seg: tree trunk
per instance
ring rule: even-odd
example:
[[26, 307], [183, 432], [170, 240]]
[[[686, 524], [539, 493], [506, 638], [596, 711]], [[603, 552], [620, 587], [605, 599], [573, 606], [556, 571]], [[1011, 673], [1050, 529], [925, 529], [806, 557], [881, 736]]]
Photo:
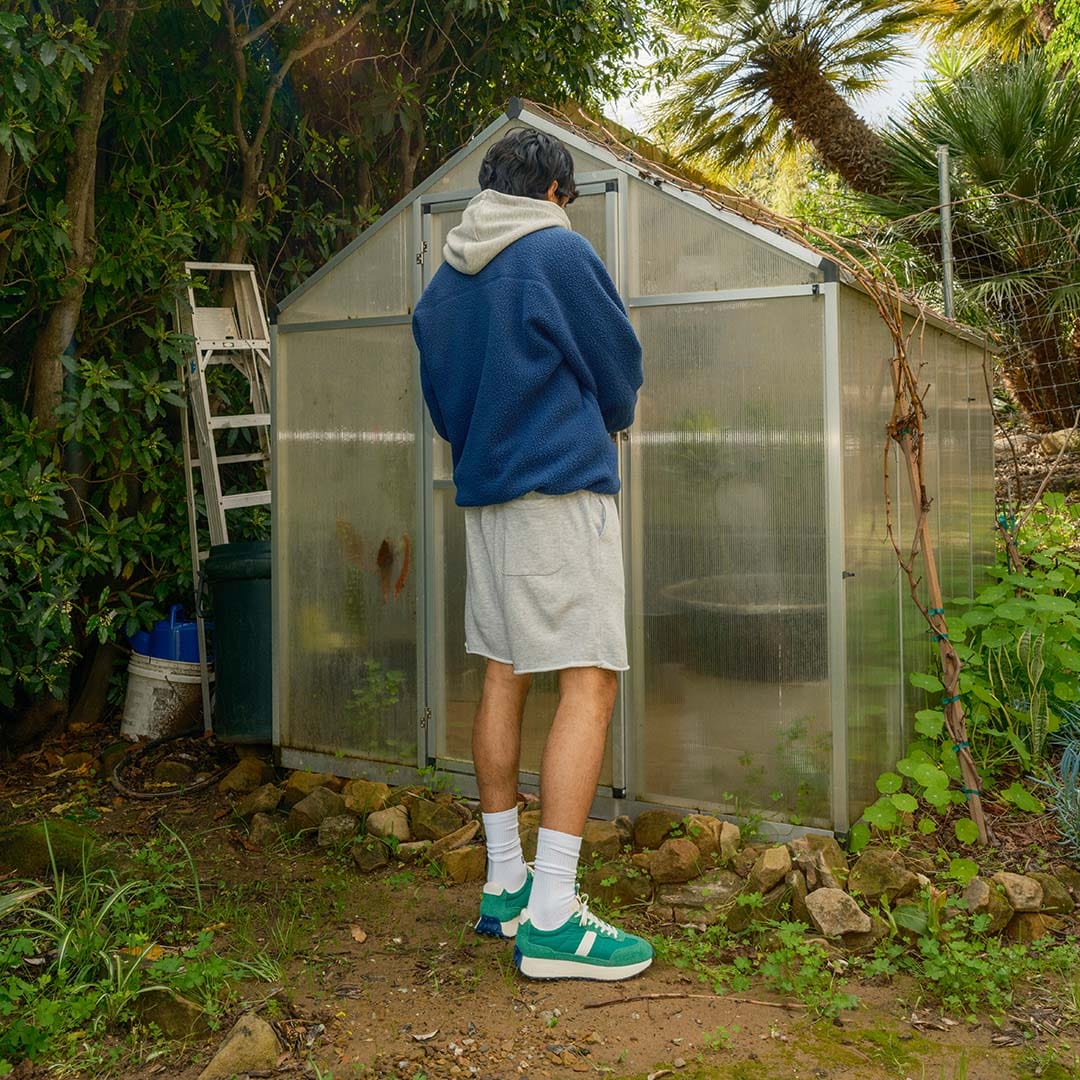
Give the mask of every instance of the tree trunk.
[[225, 261], [231, 263], [244, 263], [247, 254], [248, 242], [247, 228], [254, 219], [258, 203], [261, 180], [262, 160], [261, 150], [249, 145], [248, 151], [244, 154], [240, 197], [235, 225], [235, 231]]
[[91, 645], [92, 655], [85, 677], [74, 698], [74, 702], [67, 719], [67, 723], [95, 724], [101, 719], [107, 702], [109, 683], [116, 663], [122, 653], [115, 643], [110, 641]]
[[820, 70], [799, 58], [779, 57], [769, 79], [769, 93], [774, 105], [791, 125], [796, 135], [812, 144], [826, 167], [840, 175], [847, 183], [860, 192], [876, 195], [885, 193], [888, 188], [891, 174], [882, 140], [854, 111]]
[[1055, 11], [1056, 0], [1041, 0], [1033, 5], [1032, 14], [1044, 43], [1048, 41], [1057, 25], [1057, 19]]
[[80, 316], [87, 275], [95, 261], [94, 193], [98, 150], [98, 136], [104, 114], [106, 92], [125, 55], [135, 8], [133, 0], [118, 0], [104, 8], [103, 15], [113, 20], [110, 51], [87, 76], [81, 90], [78, 113], [80, 117], [73, 136], [73, 148], [69, 159], [65, 198], [68, 215], [67, 235], [70, 247], [62, 290], [35, 342], [32, 351], [32, 414], [42, 427], [52, 429], [62, 394], [64, 373], [61, 357], [74, 337]]
[[1017, 328], [1017, 349], [1002, 358], [1002, 368], [1010, 388], [1035, 428], [1044, 431], [1052, 431], [1070, 427], [1080, 406], [1080, 325], [1074, 326], [1072, 333], [1066, 337], [1059, 317], [1048, 318], [1045, 311], [1033, 302], [1024, 310], [1006, 313], [1005, 317]]

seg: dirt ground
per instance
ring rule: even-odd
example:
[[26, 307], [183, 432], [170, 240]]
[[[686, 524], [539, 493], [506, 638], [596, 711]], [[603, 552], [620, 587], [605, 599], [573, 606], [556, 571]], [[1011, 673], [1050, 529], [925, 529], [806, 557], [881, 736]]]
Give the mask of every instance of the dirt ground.
[[[118, 796], [106, 781], [57, 770], [54, 757], [39, 753], [5, 765], [0, 772], [0, 825], [75, 811], [103, 836], [138, 847], [168, 835], [166, 825], [184, 839], [198, 869], [203, 901], [219, 945], [263, 947], [283, 957], [285, 976], [279, 985], [256, 981], [241, 988], [248, 1007], [256, 1007], [292, 1045], [271, 1075], [286, 1077], [504, 1078], [551, 1078], [593, 1073], [615, 1078], [706, 1077], [755, 1080], [807, 1077], [834, 1080], [1015, 1080], [1042, 1075], [1058, 1080], [1080, 1075], [1075, 1067], [1038, 1072], [1033, 1054], [1049, 1045], [1031, 1025], [947, 1022], [905, 982], [848, 986], [861, 1005], [835, 1022], [810, 1022], [805, 1011], [759, 987], [735, 996], [716, 997], [705, 984], [661, 962], [629, 983], [535, 983], [520, 978], [512, 963], [512, 944], [477, 937], [471, 929], [479, 903], [479, 885], [452, 885], [419, 868], [395, 866], [374, 875], [360, 875], [347, 858], [293, 841], [267, 852], [255, 848], [229, 810], [229, 800], [212, 789], [183, 798], [139, 802]], [[204, 1044], [173, 1047], [123, 1076], [195, 1080], [234, 1016], [227, 1016], [220, 1032]], [[1052, 1043], [1063, 1048], [1071, 1033], [1059, 1030]], [[46, 1071], [22, 1070], [18, 1077], [45, 1077]], [[1024, 1023], [1026, 1006], [1018, 1004], [1013, 1016]], [[1063, 1060], [1079, 1061], [1071, 1049]]]

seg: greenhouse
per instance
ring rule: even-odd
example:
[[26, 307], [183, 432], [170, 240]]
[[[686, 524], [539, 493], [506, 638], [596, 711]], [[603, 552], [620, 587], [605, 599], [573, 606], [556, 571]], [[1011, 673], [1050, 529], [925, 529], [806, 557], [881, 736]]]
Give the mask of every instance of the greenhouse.
[[[634, 426], [619, 442], [631, 669], [622, 677], [596, 809], [609, 814], [647, 805], [693, 808], [842, 833], [876, 795], [874, 780], [901, 755], [917, 703], [906, 673], [929, 663], [931, 642], [885, 534], [885, 429], [894, 399], [888, 364], [893, 344], [873, 302], [820, 255], [647, 169], [528, 104], [517, 103], [281, 303], [273, 331], [275, 743], [283, 765], [402, 782], [434, 766], [465, 792], [471, 789], [470, 733], [484, 662], [464, 651], [464, 525], [452, 483], [449, 453], [425, 415], [410, 324], [412, 306], [441, 262], [443, 241], [477, 188], [478, 167], [489, 146], [516, 125], [558, 134], [574, 155], [579, 197], [568, 209], [572, 221], [605, 261], [644, 347], [645, 380]], [[968, 595], [993, 556], [993, 444], [982, 338], [930, 318], [913, 335], [911, 353], [927, 391], [925, 467], [945, 597]], [[557, 699], [555, 675], [535, 677], [523, 736], [522, 789], [534, 787], [542, 742]], [[890, 452], [893, 518], [906, 545], [913, 525], [910, 498]]]

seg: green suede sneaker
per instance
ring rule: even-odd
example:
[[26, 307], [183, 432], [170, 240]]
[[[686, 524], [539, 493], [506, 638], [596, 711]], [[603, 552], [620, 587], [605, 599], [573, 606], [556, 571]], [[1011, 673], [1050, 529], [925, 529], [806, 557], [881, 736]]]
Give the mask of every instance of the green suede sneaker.
[[501, 886], [489, 882], [484, 885], [479, 918], [475, 926], [476, 932], [483, 935], [512, 940], [518, 932], [519, 918], [530, 897], [533, 874], [528, 869], [525, 883], [517, 891], [511, 892]]
[[604, 921], [588, 910], [586, 894], [577, 896], [578, 908], [562, 926], [550, 931], [537, 930], [529, 921], [527, 911], [521, 915], [514, 952], [515, 963], [523, 975], [536, 979], [579, 979], [615, 981], [633, 977], [649, 967], [653, 958], [653, 947], [644, 939], [624, 932]]

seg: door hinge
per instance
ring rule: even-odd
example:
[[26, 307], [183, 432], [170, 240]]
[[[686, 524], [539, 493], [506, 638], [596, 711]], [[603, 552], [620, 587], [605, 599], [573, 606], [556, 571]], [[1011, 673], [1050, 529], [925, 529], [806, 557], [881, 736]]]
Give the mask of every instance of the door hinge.
[[432, 715], [430, 707], [426, 707], [419, 719], [420, 727], [424, 729], [427, 729], [429, 723]]
[[422, 243], [421, 251], [416, 256], [416, 261], [417, 265], [424, 265], [426, 254], [429, 246], [427, 240]]

